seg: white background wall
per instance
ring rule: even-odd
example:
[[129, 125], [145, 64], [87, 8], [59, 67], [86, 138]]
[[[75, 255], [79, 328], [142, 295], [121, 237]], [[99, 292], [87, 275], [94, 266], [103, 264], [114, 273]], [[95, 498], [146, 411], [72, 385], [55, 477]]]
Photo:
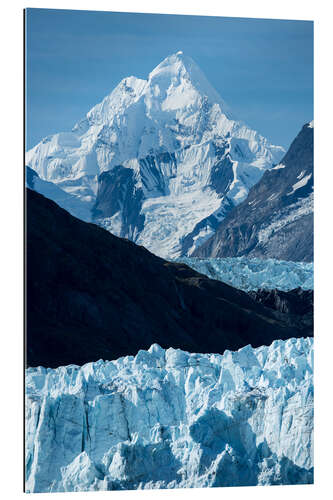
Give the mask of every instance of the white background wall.
[[[23, 15], [21, 10], [25, 7], [56, 8], [185, 14], [315, 20], [315, 236], [315, 305], [316, 349], [315, 385], [316, 401], [315, 424], [315, 486], [294, 487], [269, 487], [192, 490], [115, 492], [75, 494], [59, 494], [54, 498], [77, 499], [96, 498], [157, 500], [206, 499], [219, 499], [224, 496], [230, 499], [275, 499], [300, 497], [304, 499], [329, 498], [333, 488], [333, 480], [331, 452], [333, 448], [332, 429], [332, 387], [333, 347], [331, 327], [332, 291], [332, 205], [333, 199], [332, 152], [332, 96], [333, 88], [332, 75], [333, 23], [330, 2], [325, 0], [310, 1], [306, 0], [232, 0], [227, 2], [219, 0], [203, 0], [195, 3], [191, 0], [140, 0], [134, 1], [122, 0], [43, 0], [9, 0], [3, 2], [0, 15], [1, 85], [0, 129], [1, 145], [0, 179], [1, 227], [0, 261], [1, 265], [0, 282], [1, 306], [0, 335], [0, 423], [0, 495], [6, 499], [23, 497], [22, 487], [23, 453], [23, 349], [22, 333], [23, 317], [23, 149], [22, 87], [23, 77]], [[52, 497], [38, 493], [38, 500]]]

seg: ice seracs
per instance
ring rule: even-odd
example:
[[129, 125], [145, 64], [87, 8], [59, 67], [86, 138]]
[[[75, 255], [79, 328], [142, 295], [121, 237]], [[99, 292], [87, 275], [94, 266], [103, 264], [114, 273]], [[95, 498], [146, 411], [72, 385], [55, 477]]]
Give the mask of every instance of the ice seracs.
[[[93, 108], [76, 124], [71, 132], [55, 134], [44, 139], [26, 154], [26, 164], [37, 172], [41, 179], [53, 182], [70, 194], [79, 197], [93, 196], [95, 204], [92, 214], [94, 221], [117, 235], [129, 238], [164, 257], [176, 257], [193, 252], [201, 240], [198, 235], [204, 232], [213, 234], [218, 224], [233, 206], [241, 202], [246, 196], [250, 187], [260, 179], [264, 171], [281, 160], [283, 148], [271, 145], [268, 140], [235, 118], [226, 104], [191, 58], [180, 51], [167, 57], [144, 80], [132, 76], [123, 79], [112, 92]], [[119, 188], [112, 191], [112, 200], [105, 195], [106, 190], [95, 189], [96, 183], [100, 186], [100, 174], [120, 169], [116, 181], [113, 173], [109, 180]], [[132, 193], [124, 203], [124, 192]], [[136, 202], [132, 205], [129, 200], [134, 193]]]
[[256, 349], [247, 346], [236, 352], [225, 351], [224, 355], [190, 353], [172, 348], [165, 350], [155, 344], [147, 351], [139, 351], [135, 357], [129, 356], [113, 361], [100, 361], [79, 367], [74, 365], [54, 369], [30, 368], [26, 369], [26, 492], [41, 492], [254, 485], [311, 483], [313, 478], [313, 342], [308, 337], [275, 342], [269, 347], [264, 346]]
[[[294, 289], [299, 287], [305, 290], [313, 289], [313, 262], [299, 262], [285, 261], [273, 259], [267, 259], [240, 257], [218, 258], [207, 258], [183, 257], [180, 261], [212, 279], [220, 280], [234, 287], [247, 291], [262, 289], [276, 289], [286, 291]], [[267, 228], [267, 234], [261, 234], [262, 238], [269, 238], [270, 232], [274, 228]]]

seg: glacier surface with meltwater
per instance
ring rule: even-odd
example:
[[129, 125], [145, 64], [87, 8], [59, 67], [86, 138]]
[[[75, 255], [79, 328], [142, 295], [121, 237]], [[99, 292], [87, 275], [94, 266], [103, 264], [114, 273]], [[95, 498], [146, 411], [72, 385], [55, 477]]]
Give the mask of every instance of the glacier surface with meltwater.
[[54, 369], [39, 367], [26, 369], [26, 492], [49, 492], [165, 488], [292, 484], [313, 483], [313, 338], [294, 338], [253, 349], [249, 345], [236, 352], [226, 351], [222, 354], [194, 354], [171, 348], [165, 350], [155, 344], [147, 351], [113, 361], [97, 361], [80, 367], [72, 365]]

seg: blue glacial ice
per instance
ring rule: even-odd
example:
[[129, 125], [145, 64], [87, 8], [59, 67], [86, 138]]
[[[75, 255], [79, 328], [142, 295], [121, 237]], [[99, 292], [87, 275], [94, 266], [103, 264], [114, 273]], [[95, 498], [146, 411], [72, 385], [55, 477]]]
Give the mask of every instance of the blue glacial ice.
[[202, 258], [183, 257], [177, 262], [182, 262], [197, 271], [208, 276], [210, 278], [224, 282], [232, 286], [245, 291], [256, 290], [260, 288], [271, 289], [277, 289], [285, 291], [291, 290], [300, 287], [304, 289], [313, 289], [313, 263], [285, 261], [273, 259], [266, 259], [239, 257], [233, 258]]
[[171, 348], [166, 351], [155, 344], [147, 351], [139, 351], [135, 357], [129, 356], [113, 361], [99, 361], [79, 367], [74, 365], [52, 369], [40, 367], [26, 369], [26, 492], [51, 492], [103, 490], [288, 484], [313, 483], [313, 339], [307, 338], [273, 341], [272, 345], [254, 349], [249, 345], [236, 352], [227, 351], [223, 354], [194, 354]]

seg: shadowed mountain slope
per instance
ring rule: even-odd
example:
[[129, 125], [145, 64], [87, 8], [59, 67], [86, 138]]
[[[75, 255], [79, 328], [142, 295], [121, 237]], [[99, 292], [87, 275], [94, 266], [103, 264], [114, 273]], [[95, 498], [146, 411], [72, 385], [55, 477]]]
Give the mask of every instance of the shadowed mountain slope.
[[212, 280], [181, 264], [167, 262], [132, 242], [114, 236], [105, 230], [93, 224], [84, 222], [72, 216], [53, 202], [34, 191], [27, 189], [27, 364], [31, 366], [42, 365], [52, 367], [73, 363], [80, 364], [99, 359], [115, 359], [122, 355], [134, 354], [140, 349], [146, 349], [155, 342], [166, 348], [170, 346], [196, 352], [222, 352], [226, 349], [235, 350], [249, 343], [253, 346], [268, 345], [275, 339], [283, 339], [311, 334], [289, 323], [284, 314], [257, 303], [247, 294], [218, 281]]

